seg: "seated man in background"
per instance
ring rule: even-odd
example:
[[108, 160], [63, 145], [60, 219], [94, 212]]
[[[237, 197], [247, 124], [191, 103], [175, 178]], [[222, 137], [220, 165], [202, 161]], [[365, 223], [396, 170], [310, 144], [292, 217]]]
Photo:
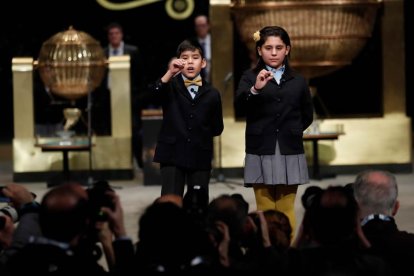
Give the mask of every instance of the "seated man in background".
[[361, 217], [361, 224], [363, 232], [371, 244], [374, 253], [384, 258], [390, 265], [395, 275], [404, 275], [412, 266], [411, 262], [414, 258], [414, 234], [399, 230], [394, 218], [400, 206], [398, 199], [398, 187], [396, 177], [389, 172], [378, 170], [368, 170], [360, 173], [352, 185], [355, 197], [359, 205]]

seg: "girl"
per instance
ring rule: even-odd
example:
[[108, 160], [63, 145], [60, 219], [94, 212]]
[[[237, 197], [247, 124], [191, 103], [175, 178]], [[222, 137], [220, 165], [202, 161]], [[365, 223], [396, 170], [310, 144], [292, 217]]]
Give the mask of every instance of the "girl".
[[294, 205], [298, 184], [309, 183], [309, 178], [302, 137], [305, 129], [313, 122], [313, 108], [310, 91], [305, 78], [292, 70], [288, 62], [291, 46], [289, 35], [284, 29], [278, 26], [268, 26], [256, 32], [253, 36], [256, 43], [256, 53], [259, 61], [255, 67], [244, 72], [241, 78], [236, 92], [235, 107], [244, 110], [246, 115], [245, 146], [244, 182], [246, 186], [253, 186], [258, 210], [274, 209], [285, 213], [289, 217], [293, 230], [295, 225]]

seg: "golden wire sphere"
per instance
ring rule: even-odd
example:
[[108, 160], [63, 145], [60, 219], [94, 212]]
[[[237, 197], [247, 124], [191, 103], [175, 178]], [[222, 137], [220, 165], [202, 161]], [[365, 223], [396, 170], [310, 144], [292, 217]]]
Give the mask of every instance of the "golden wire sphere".
[[104, 77], [106, 65], [106, 58], [100, 43], [87, 33], [76, 30], [70, 26], [68, 30], [55, 34], [42, 44], [37, 64], [41, 79], [51, 92], [64, 98], [71, 100], [76, 100], [86, 95], [91, 92], [100, 85]]

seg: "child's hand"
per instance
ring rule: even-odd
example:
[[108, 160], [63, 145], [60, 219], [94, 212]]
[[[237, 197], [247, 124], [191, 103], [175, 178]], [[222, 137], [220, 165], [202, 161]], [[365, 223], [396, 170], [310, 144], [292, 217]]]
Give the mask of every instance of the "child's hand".
[[165, 83], [169, 82], [171, 78], [175, 77], [178, 73], [179, 74], [184, 67], [186, 63], [187, 62], [183, 59], [172, 58], [168, 64], [168, 69], [164, 76], [161, 79], [162, 82]]
[[257, 90], [261, 90], [267, 83], [267, 82], [273, 78], [273, 76], [272, 72], [265, 70], [267, 69], [262, 69], [257, 76], [256, 81], [254, 87]]
[[184, 67], [186, 63], [187, 62], [183, 59], [179, 59], [175, 58], [177, 59], [173, 59], [170, 63], [169, 69], [173, 75], [174, 75], [181, 71]]

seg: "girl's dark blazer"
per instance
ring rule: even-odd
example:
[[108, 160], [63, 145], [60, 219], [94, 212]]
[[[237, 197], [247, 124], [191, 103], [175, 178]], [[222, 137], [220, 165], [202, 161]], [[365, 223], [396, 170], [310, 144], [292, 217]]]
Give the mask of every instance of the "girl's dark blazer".
[[245, 138], [246, 142], [245, 149], [246, 153], [261, 155], [266, 155], [275, 154], [276, 141], [277, 139], [280, 149], [282, 155], [300, 154], [304, 153], [303, 140], [303, 131], [312, 123], [313, 117], [313, 106], [310, 91], [305, 78], [295, 73], [287, 66], [279, 84], [273, 79], [268, 82], [258, 95], [255, 95], [250, 92], [251, 87], [255, 84], [257, 73], [253, 70], [248, 70], [243, 73], [238, 86], [234, 103], [236, 108], [243, 110], [246, 115], [246, 123]]
[[193, 100], [184, 84], [181, 74], [179, 74], [169, 82], [164, 84], [160, 79], [152, 86], [151, 90], [160, 98], [163, 112], [163, 121], [159, 134], [153, 161], [155, 162], [173, 165], [184, 168], [199, 170], [210, 170], [213, 156], [213, 137], [221, 134], [224, 128], [222, 112], [222, 107], [221, 96], [219, 91], [203, 80], [203, 85], [199, 87], [197, 94]]

